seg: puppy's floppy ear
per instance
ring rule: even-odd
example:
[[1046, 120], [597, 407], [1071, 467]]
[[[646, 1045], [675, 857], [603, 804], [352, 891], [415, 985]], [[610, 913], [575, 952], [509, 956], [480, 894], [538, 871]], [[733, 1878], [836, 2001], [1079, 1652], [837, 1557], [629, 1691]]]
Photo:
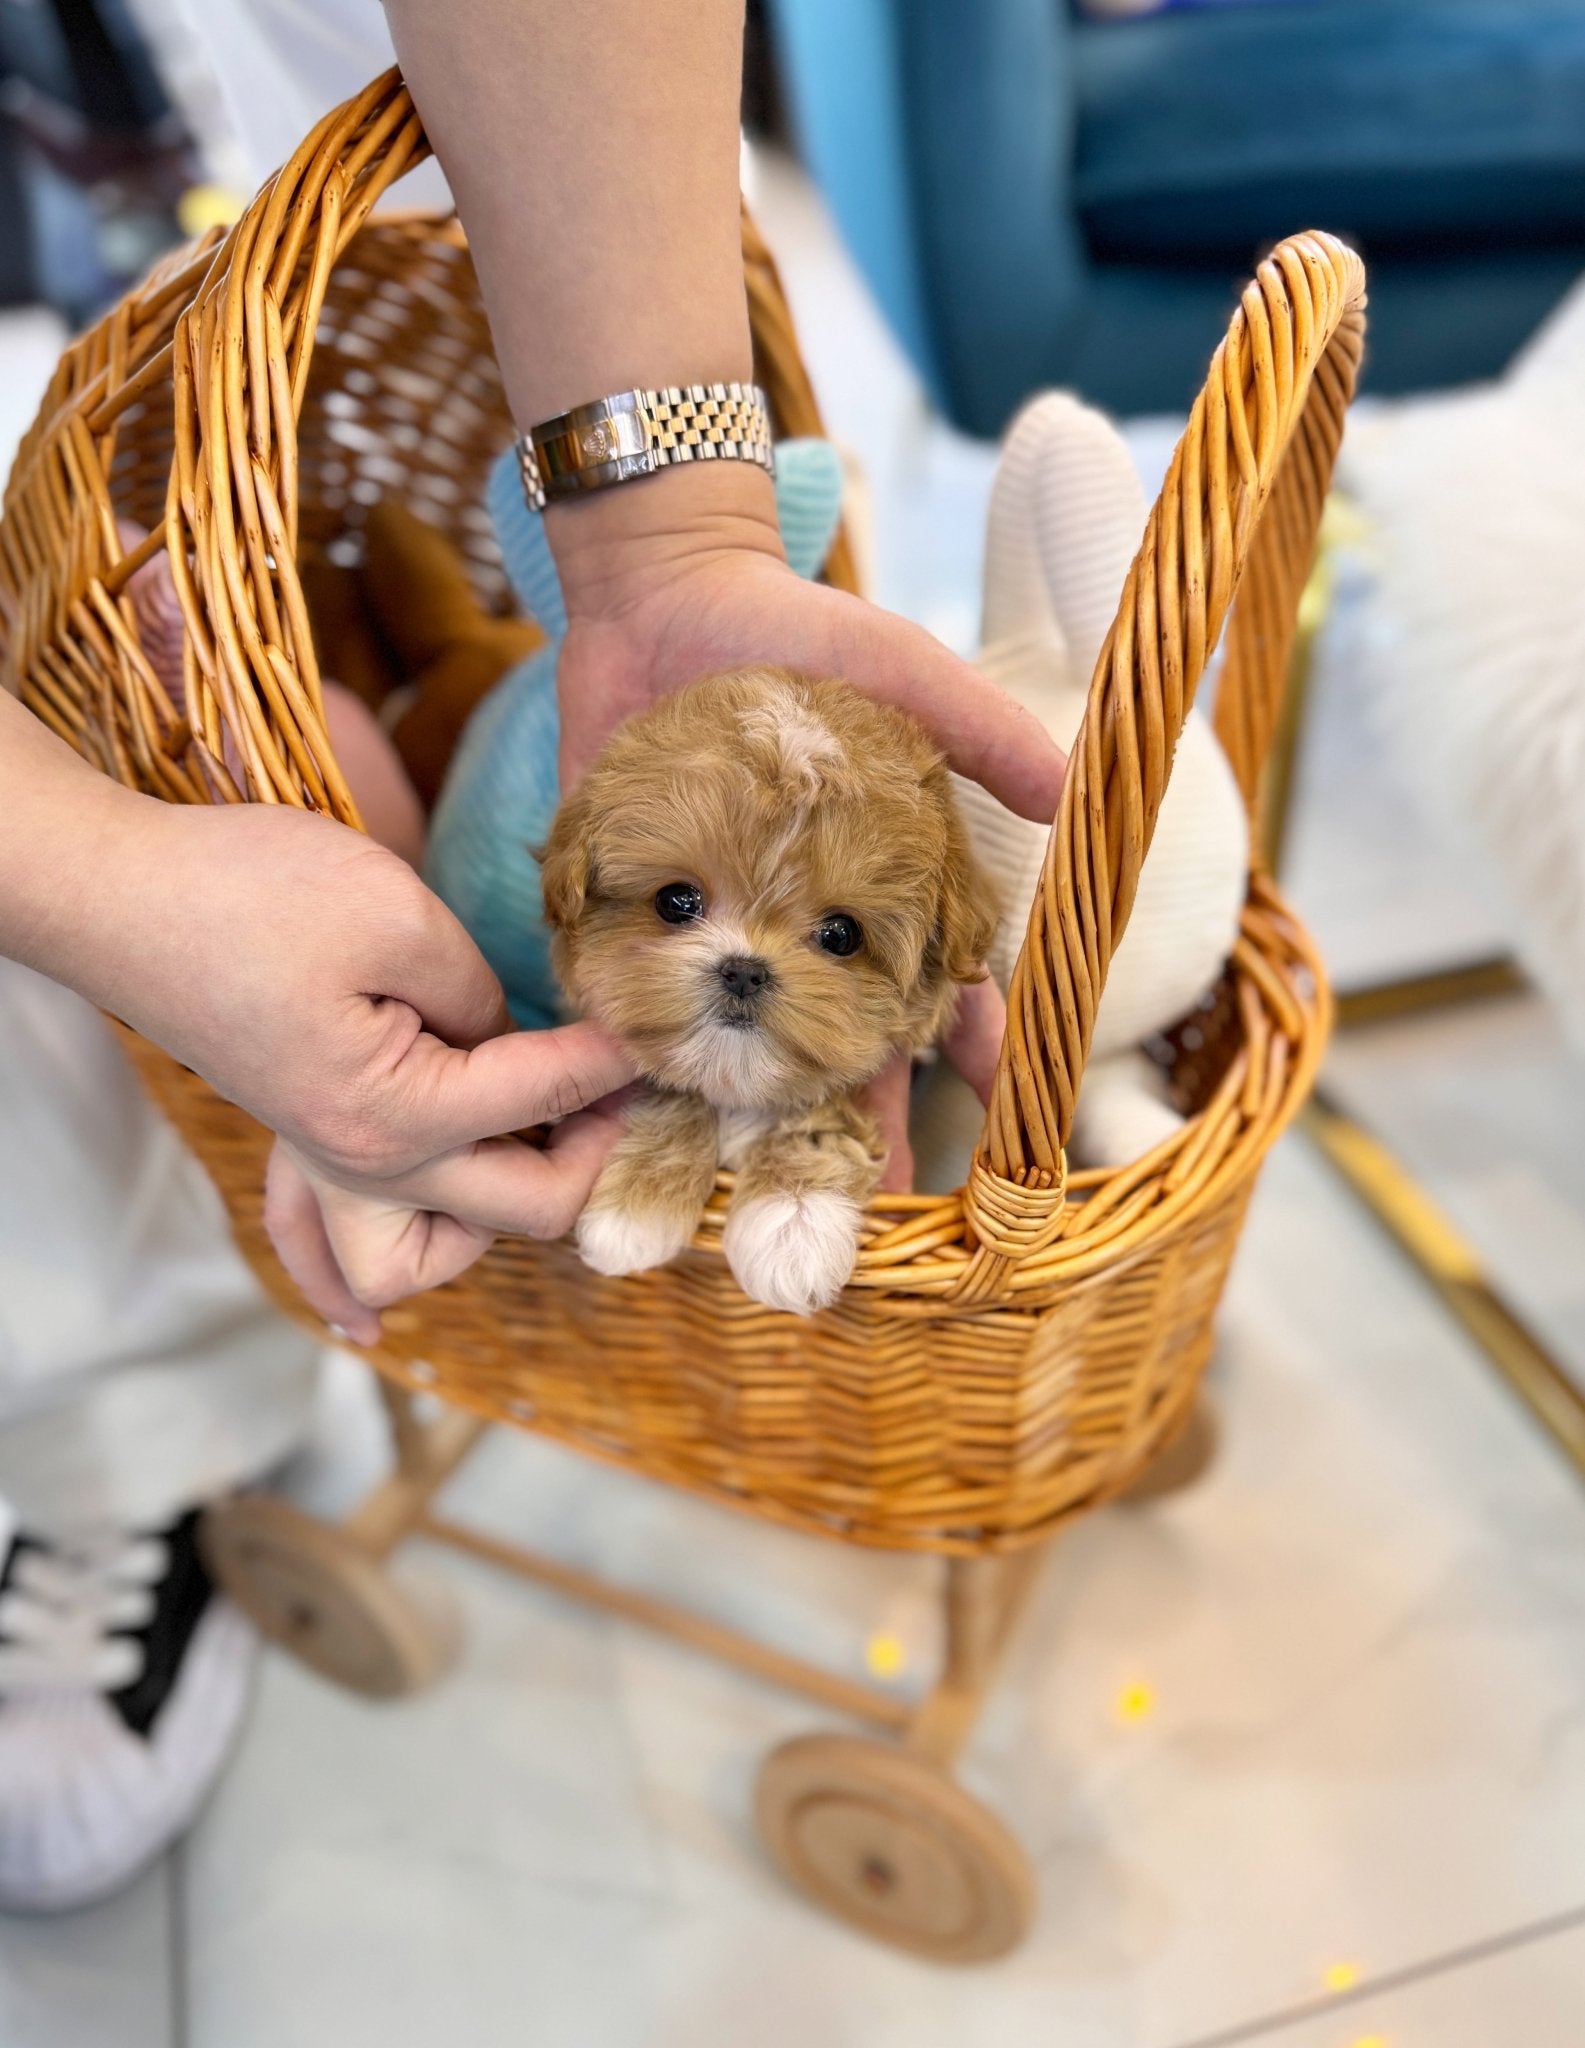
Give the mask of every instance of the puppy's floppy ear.
[[963, 819], [943, 773], [939, 793], [945, 831], [945, 845], [941, 867], [935, 948], [945, 977], [955, 983], [966, 984], [984, 980], [987, 972], [986, 961], [1000, 918], [999, 895], [990, 876], [975, 855]]
[[542, 893], [547, 923], [556, 931], [569, 931], [577, 927], [594, 880], [593, 834], [595, 809], [582, 788], [563, 800], [555, 815], [548, 838], [540, 852]]

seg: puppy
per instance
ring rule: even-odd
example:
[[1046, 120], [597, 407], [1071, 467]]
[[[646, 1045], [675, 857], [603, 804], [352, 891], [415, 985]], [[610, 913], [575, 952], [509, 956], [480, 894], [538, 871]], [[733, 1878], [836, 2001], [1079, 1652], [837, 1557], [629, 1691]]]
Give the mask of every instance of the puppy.
[[854, 1268], [862, 1211], [883, 1166], [876, 1127], [855, 1096], [897, 1050], [924, 1048], [948, 1021], [958, 985], [980, 979], [998, 918], [992, 889], [975, 861], [940, 758], [913, 721], [839, 683], [761, 669], [705, 677], [624, 724], [555, 818], [543, 858], [543, 894], [557, 971], [572, 1002], [623, 1041], [648, 1082], [578, 1224], [584, 1261], [607, 1275], [645, 1270], [673, 1259], [691, 1240], [720, 1165], [737, 1173], [724, 1231], [724, 1253], [743, 1291], [768, 1306], [806, 1315], [834, 1301]]

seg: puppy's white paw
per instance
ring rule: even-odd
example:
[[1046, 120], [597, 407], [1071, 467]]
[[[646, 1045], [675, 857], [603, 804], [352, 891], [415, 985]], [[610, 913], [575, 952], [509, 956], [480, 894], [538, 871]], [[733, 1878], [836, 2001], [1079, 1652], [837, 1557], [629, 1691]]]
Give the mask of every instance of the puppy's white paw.
[[670, 1211], [627, 1211], [616, 1206], [592, 1204], [584, 1209], [576, 1228], [576, 1241], [584, 1263], [601, 1274], [618, 1276], [647, 1270], [667, 1264], [684, 1250], [693, 1236], [694, 1222]]
[[852, 1273], [859, 1242], [861, 1208], [847, 1196], [825, 1190], [800, 1195], [767, 1195], [732, 1205], [723, 1232], [723, 1247], [732, 1272], [746, 1295], [770, 1307], [806, 1316], [833, 1303]]

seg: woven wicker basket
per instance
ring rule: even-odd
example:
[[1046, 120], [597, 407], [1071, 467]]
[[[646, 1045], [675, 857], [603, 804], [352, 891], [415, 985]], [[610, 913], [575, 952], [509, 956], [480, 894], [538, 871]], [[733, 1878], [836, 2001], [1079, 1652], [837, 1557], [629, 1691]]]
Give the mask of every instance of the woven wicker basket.
[[[1357, 256], [1327, 235], [1308, 233], [1280, 245], [1245, 292], [1173, 462], [1103, 649], [1015, 980], [992, 1106], [968, 1185], [954, 1195], [876, 1198], [854, 1280], [837, 1306], [808, 1322], [762, 1310], [737, 1292], [718, 1247], [724, 1199], [718, 1190], [692, 1251], [667, 1270], [613, 1282], [585, 1271], [568, 1245], [502, 1242], [464, 1278], [388, 1313], [374, 1364], [401, 1382], [753, 1512], [864, 1543], [962, 1554], [1017, 1546], [1125, 1486], [1186, 1417], [1211, 1344], [1213, 1316], [1261, 1158], [1307, 1094], [1325, 1035], [1329, 1001], [1312, 945], [1265, 875], [1252, 874], [1241, 938], [1216, 1007], [1179, 1035], [1174, 1076], [1190, 1116], [1178, 1135], [1124, 1172], [1063, 1175], [1063, 1150], [1107, 963], [1125, 925], [1184, 714], [1232, 606], [1215, 722], [1251, 801], [1275, 723], [1302, 584], [1362, 345], [1364, 280]], [[169, 262], [67, 352], [15, 466], [0, 532], [0, 628], [9, 678], [40, 717], [111, 775], [172, 801], [283, 801], [358, 820], [327, 743], [298, 566], [321, 551], [353, 552], [367, 503], [395, 492], [460, 543], [486, 596], [503, 588], [482, 508], [486, 470], [511, 432], [465, 243], [454, 221], [368, 218], [382, 192], [427, 151], [406, 90], [392, 73], [324, 122], [230, 231]], [[124, 1034], [147, 1084], [221, 1187], [242, 1247], [283, 1308], [305, 1315], [260, 1226], [266, 1133], [155, 1048]], [[773, 265], [747, 223], [745, 249], [759, 365], [784, 433], [819, 429]], [[141, 650], [124, 589], [139, 559], [167, 548], [187, 620], [186, 719], [177, 717]], [[117, 513], [152, 529], [135, 554], [117, 544]], [[225, 768], [227, 733], [247, 773], [240, 791]]]

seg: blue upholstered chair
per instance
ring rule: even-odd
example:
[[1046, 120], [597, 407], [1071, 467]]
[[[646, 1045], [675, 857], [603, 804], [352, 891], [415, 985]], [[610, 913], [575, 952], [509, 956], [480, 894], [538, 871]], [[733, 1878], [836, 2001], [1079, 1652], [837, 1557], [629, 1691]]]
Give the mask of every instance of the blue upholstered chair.
[[1446, 385], [1494, 374], [1585, 265], [1585, 0], [1254, 0], [1107, 22], [1081, 19], [1067, 0], [768, 0], [780, 67], [805, 157], [894, 328], [948, 414], [969, 430], [994, 434], [1030, 390], [1058, 381], [1121, 413], [1188, 406], [1250, 262], [1281, 235], [1313, 224], [1353, 238], [1371, 268], [1367, 388], [1380, 393]]

